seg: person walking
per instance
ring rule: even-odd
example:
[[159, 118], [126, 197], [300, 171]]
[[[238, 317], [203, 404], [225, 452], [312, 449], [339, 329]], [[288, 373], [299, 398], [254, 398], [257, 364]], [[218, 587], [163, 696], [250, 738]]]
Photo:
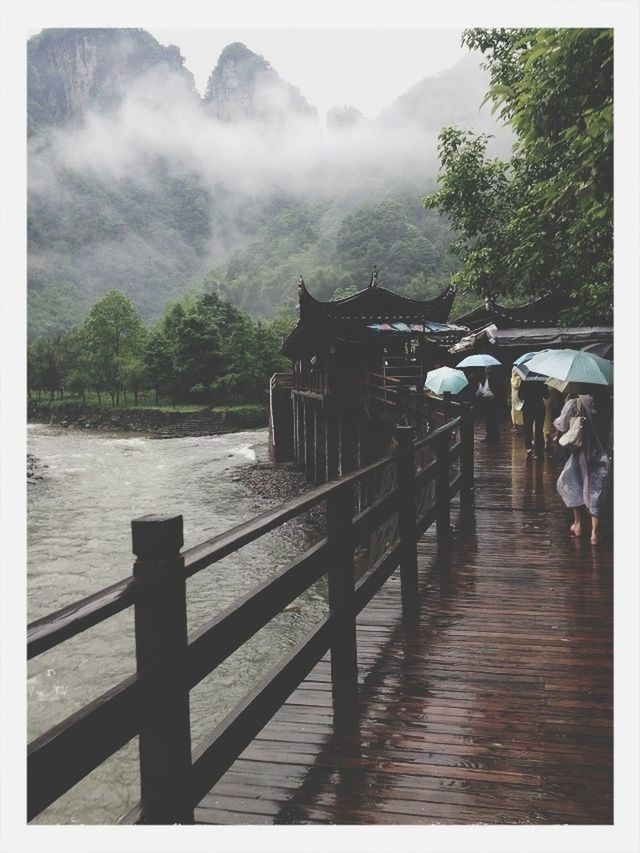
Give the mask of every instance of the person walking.
[[514, 366], [512, 369], [510, 385], [511, 385], [511, 410], [512, 432], [517, 432], [518, 427], [523, 425], [522, 404], [518, 394], [518, 390], [523, 381], [521, 376]]
[[524, 380], [518, 390], [519, 399], [524, 403], [522, 409], [524, 428], [524, 439], [527, 456], [527, 460], [531, 459], [535, 450], [535, 458], [539, 459], [543, 456], [545, 444], [544, 433], [545, 411], [545, 400], [549, 395], [549, 389], [543, 381]]
[[572, 445], [570, 455], [557, 481], [557, 490], [565, 505], [573, 510], [574, 520], [570, 527], [571, 534], [579, 538], [583, 533], [581, 508], [585, 506], [591, 518], [591, 545], [599, 544], [600, 520], [603, 512], [605, 499], [611, 471], [612, 437], [612, 420], [610, 403], [606, 393], [597, 386], [582, 386], [577, 397], [568, 399], [554, 425], [559, 432], [564, 433], [570, 429], [572, 418], [583, 417], [580, 446]]
[[475, 400], [484, 418], [486, 431], [486, 435], [483, 441], [488, 444], [499, 444], [499, 417], [500, 405], [498, 397], [499, 391], [498, 382], [491, 374], [489, 368], [484, 368], [484, 375], [481, 374], [475, 390]]
[[558, 404], [558, 391], [553, 388], [549, 388], [549, 395], [544, 399], [545, 415], [543, 430], [544, 436], [544, 449], [547, 454], [551, 454], [553, 447], [554, 426], [553, 423], [554, 419], [559, 413], [560, 408]]

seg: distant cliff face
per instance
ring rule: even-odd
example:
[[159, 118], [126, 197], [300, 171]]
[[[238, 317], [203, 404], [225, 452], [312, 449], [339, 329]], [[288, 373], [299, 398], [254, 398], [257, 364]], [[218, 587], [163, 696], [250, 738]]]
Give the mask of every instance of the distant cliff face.
[[318, 116], [316, 109], [309, 104], [297, 88], [284, 81], [264, 58], [254, 53], [240, 43], [233, 43], [223, 50], [216, 66], [209, 79], [204, 100], [215, 117], [220, 120], [229, 122], [247, 120], [271, 123], [279, 123], [291, 117], [304, 117], [314, 119]]
[[176, 46], [164, 47], [145, 31], [132, 29], [48, 29], [28, 41], [28, 108], [29, 132], [33, 133], [46, 126], [63, 124], [78, 117], [89, 107], [108, 108], [119, 103], [131, 83], [152, 70], [162, 69], [180, 76], [189, 90], [195, 93], [195, 86], [192, 74], [183, 67], [183, 58]]

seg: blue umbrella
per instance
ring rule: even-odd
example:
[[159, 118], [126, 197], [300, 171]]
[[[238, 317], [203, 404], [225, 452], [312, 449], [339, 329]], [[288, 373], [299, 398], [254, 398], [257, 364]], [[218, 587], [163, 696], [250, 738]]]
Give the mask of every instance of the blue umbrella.
[[594, 354], [580, 350], [568, 349], [556, 350], [550, 349], [539, 353], [528, 361], [526, 366], [530, 370], [543, 374], [548, 377], [566, 382], [605, 385], [613, 384], [613, 363]]
[[424, 387], [436, 394], [441, 394], [445, 392], [456, 394], [469, 384], [464, 372], [445, 366], [428, 372]]
[[455, 366], [458, 368], [469, 367], [482, 367], [501, 366], [501, 362], [492, 356], [487, 354], [477, 353], [468, 356]]

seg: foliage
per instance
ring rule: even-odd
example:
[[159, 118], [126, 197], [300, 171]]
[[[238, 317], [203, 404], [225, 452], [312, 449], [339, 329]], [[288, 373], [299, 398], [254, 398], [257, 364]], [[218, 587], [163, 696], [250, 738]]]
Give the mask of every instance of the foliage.
[[146, 331], [130, 301], [122, 293], [111, 291], [91, 309], [86, 321], [65, 334], [38, 337], [28, 348], [28, 384], [30, 393], [45, 391], [52, 398], [71, 394], [87, 402], [95, 397], [101, 406], [101, 391], [108, 391], [113, 405], [127, 404], [126, 391], [134, 394], [133, 406], [153, 388], [157, 409], [161, 397], [180, 405], [198, 403], [197, 408], [217, 402], [239, 405], [264, 404], [271, 374], [288, 369], [290, 363], [279, 354], [282, 344], [292, 325], [288, 317], [280, 316], [269, 322], [255, 321], [214, 292], [207, 291], [198, 298], [187, 297], [181, 302], [171, 303], [155, 327]]
[[130, 300], [119, 291], [111, 290], [91, 309], [85, 325], [86, 344], [91, 353], [95, 382], [109, 392], [113, 405], [117, 405], [122, 384], [123, 365], [140, 355], [144, 344], [144, 330], [139, 317]]
[[534, 297], [552, 289], [566, 292], [573, 305], [563, 319], [574, 322], [606, 322], [612, 320], [612, 252], [613, 40], [611, 31], [591, 29], [493, 30], [477, 29], [465, 31], [464, 42], [483, 53], [492, 78], [488, 95], [500, 117], [511, 124], [517, 136], [512, 157], [506, 161], [486, 158], [487, 137], [448, 127], [440, 133], [441, 189], [424, 200], [425, 207], [445, 212], [460, 235], [453, 248], [463, 261], [453, 280], [478, 294]]
[[447, 252], [452, 236], [448, 224], [436, 215], [425, 211], [419, 203], [419, 187], [414, 189], [388, 194], [383, 200], [362, 203], [346, 210], [337, 202], [306, 204], [281, 199], [273, 208], [271, 219], [260, 227], [257, 236], [231, 255], [229, 260], [212, 271], [205, 279], [206, 287], [256, 316], [265, 318], [284, 311], [293, 319], [297, 301], [297, 280], [301, 272], [313, 296], [323, 300], [340, 298], [338, 292], [354, 292], [368, 285], [373, 264], [380, 268], [380, 284], [389, 289], [427, 299], [444, 289], [458, 264]]

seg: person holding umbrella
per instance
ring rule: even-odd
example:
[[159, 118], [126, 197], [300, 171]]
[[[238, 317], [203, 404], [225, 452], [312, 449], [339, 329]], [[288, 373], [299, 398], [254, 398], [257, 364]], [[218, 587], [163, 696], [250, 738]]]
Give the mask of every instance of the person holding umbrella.
[[495, 380], [490, 371], [494, 367], [501, 367], [501, 363], [491, 355], [479, 353], [467, 357], [458, 364], [456, 368], [485, 368], [482, 372], [476, 376], [478, 378], [469, 382], [473, 392], [474, 405], [482, 412], [485, 421], [486, 435], [483, 441], [488, 444], [499, 444], [499, 413], [501, 408], [499, 398], [502, 383]]
[[538, 374], [529, 373], [520, 386], [518, 390], [519, 399], [523, 402], [524, 439], [527, 456], [527, 460], [531, 459], [535, 450], [535, 458], [539, 459], [543, 456], [545, 445], [544, 431], [545, 415], [545, 401], [549, 396], [549, 390], [544, 381], [545, 377]]
[[583, 536], [582, 507], [586, 508], [591, 518], [591, 545], [599, 544], [601, 518], [611, 471], [612, 437], [612, 419], [607, 386], [613, 384], [613, 364], [607, 360], [583, 351], [569, 350], [550, 350], [531, 359], [526, 366], [558, 380], [578, 383], [578, 397], [568, 399], [553, 426], [572, 440], [566, 445], [571, 450], [570, 455], [558, 479], [557, 490], [566, 506], [574, 512], [570, 532], [577, 537]]

